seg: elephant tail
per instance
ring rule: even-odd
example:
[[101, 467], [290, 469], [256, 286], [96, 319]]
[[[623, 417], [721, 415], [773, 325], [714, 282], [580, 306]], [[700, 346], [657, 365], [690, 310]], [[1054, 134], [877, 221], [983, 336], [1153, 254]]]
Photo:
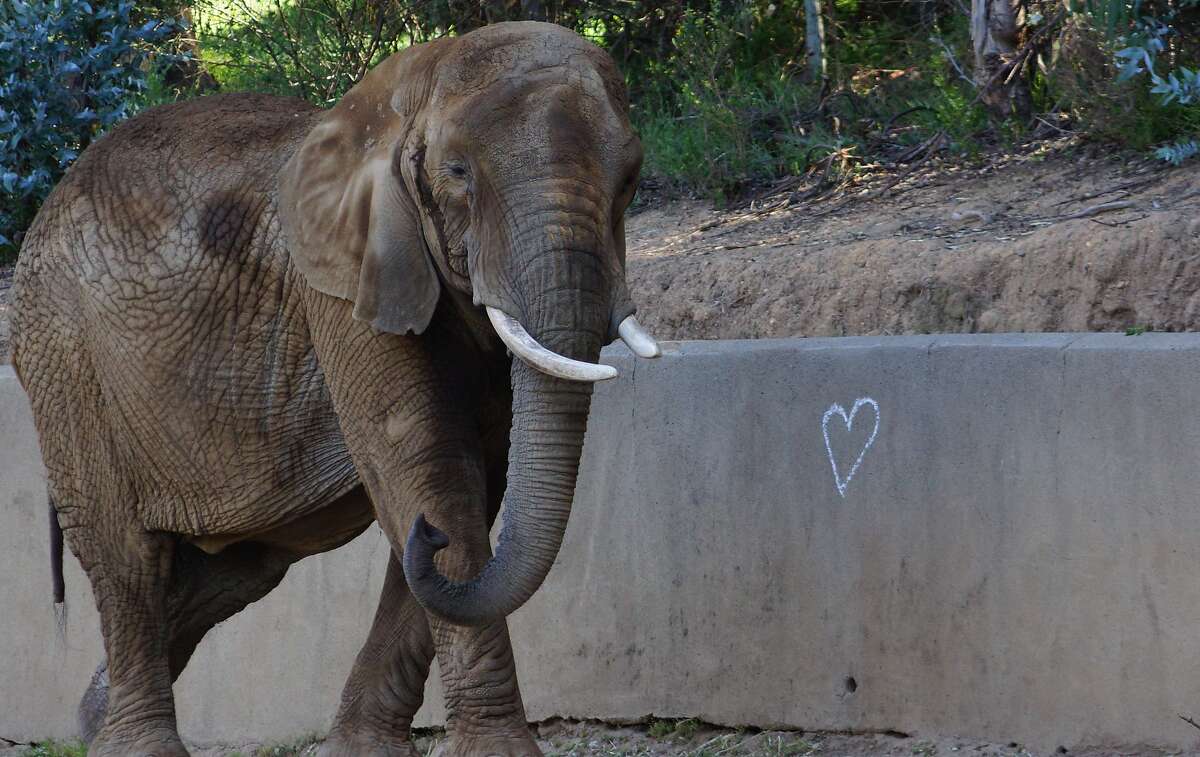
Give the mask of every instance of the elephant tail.
[[53, 500], [50, 500], [48, 511], [49, 517], [50, 549], [54, 605], [61, 606], [65, 601], [65, 585], [63, 569], [63, 552], [64, 542], [63, 533]]

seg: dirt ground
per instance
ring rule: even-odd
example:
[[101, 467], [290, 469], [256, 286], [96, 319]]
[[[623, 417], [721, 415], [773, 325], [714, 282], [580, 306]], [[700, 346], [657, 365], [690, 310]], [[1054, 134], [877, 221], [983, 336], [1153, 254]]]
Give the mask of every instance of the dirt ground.
[[741, 211], [714, 212], [701, 202], [673, 202], [642, 212], [628, 221], [629, 277], [641, 320], [662, 338], [682, 339], [1026, 331], [1112, 331], [1140, 325], [1155, 330], [1196, 330], [1200, 323], [1200, 167], [1166, 168], [1149, 160], [1116, 158], [1063, 142], [967, 165], [927, 165], [907, 175], [878, 177], [871, 184], [815, 202], [793, 201], [786, 193]]
[[[739, 210], [715, 210], [704, 201], [660, 201], [632, 215], [627, 222], [629, 277], [641, 320], [663, 339], [733, 338], [958, 332], [1122, 330], [1134, 326], [1171, 331], [1200, 330], [1200, 167], [1167, 168], [1151, 159], [1120, 157], [1063, 140], [964, 163], [928, 163], [900, 174], [884, 175], [818, 200], [806, 200], [803, 183]], [[0, 269], [0, 362], [7, 361], [7, 303], [12, 271]]]
[[[1026, 757], [1039, 754], [1017, 744], [996, 744], [976, 740], [899, 734], [843, 734], [772, 731], [746, 731], [716, 728], [693, 721], [661, 722], [654, 725], [621, 726], [599, 723], [554, 720], [536, 725], [539, 745], [548, 757], [723, 757], [761, 756], [766, 757], [889, 757], [911, 756], [946, 757]], [[315, 757], [319, 749], [319, 739], [309, 736], [284, 744], [251, 743], [216, 746], [192, 746], [193, 757]], [[1159, 757], [1168, 753], [1151, 749], [1141, 750], [1090, 749], [1070, 752], [1060, 747], [1046, 756], [1068, 754], [1080, 757], [1106, 757], [1112, 755], [1143, 755]], [[71, 753], [67, 752], [36, 752], [27, 746], [0, 750], [0, 757], [37, 757]], [[416, 745], [423, 755], [433, 754], [443, 738], [440, 733], [417, 737]], [[1197, 751], [1169, 753], [1195, 755]]]

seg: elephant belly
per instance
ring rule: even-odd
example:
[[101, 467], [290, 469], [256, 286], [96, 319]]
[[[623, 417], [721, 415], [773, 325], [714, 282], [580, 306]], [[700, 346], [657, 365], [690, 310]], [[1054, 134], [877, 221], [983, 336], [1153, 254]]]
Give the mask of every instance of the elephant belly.
[[215, 554], [234, 543], [250, 541], [286, 550], [296, 555], [307, 556], [338, 548], [362, 533], [375, 519], [374, 507], [363, 486], [359, 486], [316, 511], [298, 514], [294, 520], [265, 530], [242, 534], [220, 534], [188, 537], [188, 541], [210, 554]]

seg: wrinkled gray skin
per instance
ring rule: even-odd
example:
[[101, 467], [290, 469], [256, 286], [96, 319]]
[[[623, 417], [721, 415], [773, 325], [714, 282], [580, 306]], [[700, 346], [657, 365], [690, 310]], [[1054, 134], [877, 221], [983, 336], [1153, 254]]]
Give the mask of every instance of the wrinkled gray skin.
[[[379, 65], [329, 113], [289, 99], [250, 95], [220, 96], [154, 109], [114, 130], [87, 150], [47, 201], [24, 243], [15, 285], [14, 364], [32, 402], [58, 520], [95, 589], [107, 656], [80, 707], [91, 755], [183, 755], [170, 687], [209, 628], [271, 591], [295, 560], [343, 545], [377, 520], [393, 545], [392, 558], [374, 624], [346, 685], [325, 755], [413, 755], [408, 733], [433, 656], [438, 656], [450, 718], [445, 754], [539, 754], [527, 729], [504, 618], [539, 587], [557, 553], [570, 510], [592, 386], [554, 379], [508, 357], [481, 307], [488, 304], [515, 316], [540, 343], [567, 357], [592, 362], [631, 310], [624, 279], [624, 217], [641, 163], [619, 75], [605, 54], [568, 31], [544, 24], [503, 24], [408, 50]], [[503, 501], [506, 518], [494, 558], [486, 534]]]

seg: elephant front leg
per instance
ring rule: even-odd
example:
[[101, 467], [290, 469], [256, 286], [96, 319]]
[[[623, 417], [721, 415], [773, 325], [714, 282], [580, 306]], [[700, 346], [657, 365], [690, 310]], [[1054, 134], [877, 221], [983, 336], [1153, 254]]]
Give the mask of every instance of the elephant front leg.
[[[392, 733], [407, 725], [420, 702], [421, 686], [429, 664], [428, 651], [435, 648], [446, 702], [448, 739], [439, 747], [438, 755], [504, 756], [542, 755], [529, 731], [518, 684], [506, 622], [502, 620], [480, 628], [457, 626], [419, 608], [409, 591], [394, 548], [387, 582], [403, 585], [403, 593], [389, 592], [384, 601], [401, 595], [405, 603], [390, 611], [383, 605], [354, 674], [374, 681], [375, 692], [392, 685], [395, 696], [377, 698], [375, 702], [394, 707]], [[488, 484], [477, 439], [468, 434], [468, 443], [439, 441], [414, 456], [417, 460], [396, 467], [402, 473], [392, 478], [403, 486], [391, 501], [416, 501], [431, 524], [448, 534], [451, 545], [436, 555], [438, 569], [451, 580], [460, 581], [476, 577], [491, 557], [488, 529]], [[380, 525], [396, 545], [416, 513], [380, 509], [378, 516]], [[376, 660], [369, 659], [373, 647], [384, 636], [407, 640]], [[414, 606], [427, 621], [421, 626], [401, 612]], [[373, 665], [387, 674], [373, 679], [363, 668]], [[367, 484], [382, 480], [368, 470]], [[444, 418], [442, 429], [453, 427]]]
[[434, 653], [433, 643], [425, 613], [409, 592], [400, 562], [392, 552], [379, 605], [366, 643], [358, 655], [342, 694], [341, 703], [333, 726], [320, 752], [321, 757], [416, 757], [419, 753], [410, 742], [410, 729], [413, 717], [422, 703], [425, 683]]
[[[507, 623], [503, 620], [479, 628], [458, 626], [429, 614], [447, 709], [447, 738], [435, 754], [445, 756], [500, 755], [506, 757], [538, 757], [542, 754], [529, 730], [519, 688]], [[456, 511], [457, 517], [436, 524], [450, 535], [451, 546], [439, 555], [439, 568], [449, 579], [462, 580], [476, 576], [491, 556], [485, 509]]]
[[[530, 733], [520, 693], [506, 621], [502, 620], [480, 628], [457, 626], [421, 609], [409, 591], [395, 551], [389, 563], [388, 585], [397, 584], [401, 592], [386, 592], [366, 647], [360, 655], [346, 693], [358, 682], [366, 685], [371, 694], [361, 695], [352, 710], [345, 695], [335, 731], [334, 746], [346, 740], [350, 729], [339, 727], [345, 712], [348, 722], [385, 724], [373, 732], [398, 736], [406, 731], [419, 704], [432, 653], [436, 649], [447, 712], [447, 737], [435, 754], [478, 757], [540, 757], [542, 753]], [[451, 580], [464, 580], [477, 575], [491, 556], [487, 527], [488, 513], [484, 495], [484, 478], [474, 466], [458, 466], [454, 472], [436, 464], [426, 467], [426, 474], [414, 491], [442, 491], [442, 495], [426, 499], [429, 521], [449, 535], [451, 545], [437, 556], [439, 570]], [[380, 519], [386, 532], [398, 530], [386, 515]], [[448, 496], [448, 481], [454, 481], [459, 490], [456, 496]], [[353, 754], [393, 754], [360, 749]]]
[[[476, 414], [481, 403], [480, 369], [471, 349], [456, 347], [455, 333], [406, 338], [376, 333], [352, 318], [347, 302], [323, 297], [311, 302], [310, 322], [314, 324], [314, 338], [348, 448], [374, 504], [377, 521], [391, 542], [394, 554], [399, 555], [418, 514], [449, 535], [451, 543], [436, 556], [438, 570], [455, 581], [472, 578], [485, 566], [491, 553], [487, 531], [489, 480], [485, 467], [485, 440]], [[442, 675], [447, 704], [449, 736], [440, 753], [458, 755], [541, 755], [526, 725], [505, 624], [500, 622], [481, 629], [459, 628], [427, 615]], [[382, 644], [389, 633], [413, 643], [415, 622], [390, 620], [395, 610], [383, 608], [350, 683], [378, 693], [393, 685], [405, 696], [361, 696], [358, 705], [343, 702], [332, 748], [346, 742], [350, 724], [377, 717], [383, 726], [376, 729], [396, 736], [416, 708], [418, 683], [428, 666], [416, 652]], [[389, 580], [406, 584], [402, 572], [394, 565]], [[371, 649], [388, 649], [375, 663]], [[499, 473], [492, 499], [498, 507]], [[363, 668], [373, 665], [381, 672], [376, 677]], [[390, 718], [382, 711], [392, 706]]]
[[506, 621], [502, 621], [480, 628], [466, 628], [431, 619], [448, 714], [447, 729], [448, 737], [435, 754], [447, 757], [451, 755], [501, 755], [505, 757], [540, 757], [542, 753], [530, 733], [519, 689]]

